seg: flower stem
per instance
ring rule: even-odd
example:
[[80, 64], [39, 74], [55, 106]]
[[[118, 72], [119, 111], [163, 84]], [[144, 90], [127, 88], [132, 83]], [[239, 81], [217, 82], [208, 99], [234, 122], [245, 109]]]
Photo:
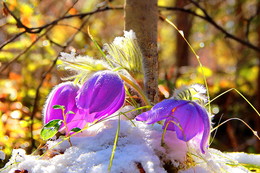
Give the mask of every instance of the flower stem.
[[137, 92], [141, 97], [145, 104], [146, 105], [151, 105], [150, 101], [148, 99], [144, 93], [137, 84], [132, 81], [125, 76], [121, 74], [119, 74], [122, 79], [137, 91]]
[[[70, 134], [69, 133], [66, 121], [66, 114], [64, 112], [65, 109], [63, 107], [62, 112], [63, 118], [63, 122], [65, 127], [66, 137]], [[71, 147], [72, 145], [71, 141], [69, 136], [68, 141], [70, 145]]]

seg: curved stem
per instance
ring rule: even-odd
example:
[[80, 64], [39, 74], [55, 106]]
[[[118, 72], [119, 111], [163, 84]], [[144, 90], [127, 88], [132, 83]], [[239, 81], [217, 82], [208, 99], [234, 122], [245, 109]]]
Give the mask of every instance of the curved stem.
[[150, 101], [148, 99], [144, 93], [139, 86], [125, 76], [121, 74], [119, 74], [122, 79], [137, 91], [137, 92], [141, 97], [145, 104], [146, 105], [151, 105]]
[[[65, 128], [66, 136], [69, 135], [68, 127], [67, 124], [66, 119], [66, 115], [64, 111], [66, 109], [62, 109], [63, 121]], [[70, 144], [71, 147], [72, 145], [72, 144], [70, 140], [70, 138], [68, 138], [68, 140]]]

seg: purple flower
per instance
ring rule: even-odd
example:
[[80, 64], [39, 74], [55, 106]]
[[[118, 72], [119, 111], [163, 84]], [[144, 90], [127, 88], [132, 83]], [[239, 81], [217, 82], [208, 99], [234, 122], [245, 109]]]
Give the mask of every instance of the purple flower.
[[[84, 119], [85, 112], [81, 110], [78, 109], [76, 105], [75, 98], [79, 89], [79, 87], [71, 82], [66, 82], [58, 85], [52, 90], [48, 97], [44, 110], [44, 123], [46, 124], [51, 121], [57, 119], [64, 120], [64, 113], [65, 115], [65, 121], [67, 124], [68, 132], [72, 129], [77, 127], [81, 129], [85, 126], [86, 122]], [[64, 106], [65, 109], [64, 112], [63, 114], [62, 110], [63, 109], [55, 109], [52, 107], [56, 105]], [[71, 111], [75, 113], [76, 114], [66, 114], [66, 113], [70, 111]], [[62, 124], [61, 129], [65, 126]]]
[[155, 105], [152, 109], [137, 116], [136, 119], [138, 121], [146, 121], [147, 124], [151, 124], [161, 120], [165, 120], [164, 127], [168, 130], [175, 131], [177, 135], [178, 139], [182, 140], [186, 142], [194, 138], [195, 137], [199, 138], [201, 152], [205, 154], [205, 150], [208, 146], [208, 140], [210, 133], [210, 122], [209, 117], [206, 110], [198, 104], [196, 102], [183, 100], [167, 99]]
[[96, 73], [87, 81], [83, 85], [78, 92], [76, 99], [76, 103], [79, 109], [83, 109], [87, 112], [86, 117], [87, 122], [94, 122], [95, 120], [99, 120], [103, 119], [117, 111], [117, 110], [123, 106], [125, 98], [125, 91], [123, 82], [119, 76], [115, 72], [109, 71], [101, 71]]
[[[67, 126], [65, 129], [68, 135], [73, 128], [78, 128], [82, 129], [87, 123], [91, 123], [95, 121], [103, 119], [117, 111], [117, 110], [123, 106], [125, 98], [125, 91], [123, 82], [119, 76], [115, 73], [110, 71], [102, 71], [94, 74], [90, 79], [85, 82], [81, 88], [74, 84], [70, 82], [63, 83], [55, 87], [49, 95], [44, 110], [44, 123], [46, 124], [51, 121], [59, 119], [65, 121]], [[64, 106], [64, 111], [61, 109], [55, 109], [52, 107], [56, 105]], [[64, 122], [59, 129], [64, 130]], [[75, 112], [70, 114], [69, 111]]]

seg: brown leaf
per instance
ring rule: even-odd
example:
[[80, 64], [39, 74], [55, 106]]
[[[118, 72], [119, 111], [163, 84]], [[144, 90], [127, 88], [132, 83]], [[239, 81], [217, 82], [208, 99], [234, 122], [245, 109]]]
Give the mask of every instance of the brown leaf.
[[28, 173], [28, 171], [26, 170], [15, 170], [14, 173]]
[[3, 11], [3, 15], [6, 16], [8, 16], [9, 12], [6, 6], [4, 4], [2, 10]]
[[139, 173], [146, 173], [141, 163], [139, 162], [135, 162], [137, 169], [138, 167]]

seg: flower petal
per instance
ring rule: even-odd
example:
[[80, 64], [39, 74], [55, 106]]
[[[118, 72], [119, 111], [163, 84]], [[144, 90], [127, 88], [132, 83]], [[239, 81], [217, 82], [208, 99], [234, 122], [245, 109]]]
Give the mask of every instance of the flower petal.
[[[171, 121], [173, 121], [177, 124], [174, 124], [174, 130], [176, 131], [177, 135], [178, 138], [184, 141], [188, 141], [194, 137], [196, 135], [203, 130], [203, 123], [200, 116], [199, 116], [197, 111], [193, 103], [194, 102], [185, 101], [186, 103], [179, 106], [175, 107], [172, 115], [170, 118], [168, 118], [166, 122]], [[177, 125], [178, 123], [179, 125], [179, 126]]]
[[119, 94], [110, 105], [111, 106], [107, 107], [108, 108], [104, 110], [100, 112], [99, 112], [95, 115], [95, 119], [103, 119], [112, 114], [118, 110], [123, 106], [125, 99], [125, 91], [123, 87], [120, 94], [119, 92]]
[[205, 150], [208, 146], [208, 141], [210, 133], [210, 122], [208, 114], [206, 110], [197, 103], [192, 101], [182, 100], [167, 99], [157, 104], [149, 111], [143, 113], [137, 116], [136, 119], [138, 121], [146, 121], [147, 124], [151, 124], [165, 119], [166, 120], [164, 124], [163, 128], [167, 128], [167, 130], [176, 131], [178, 139], [182, 140], [187, 142], [195, 137], [197, 137], [200, 144], [201, 153], [205, 153]]
[[121, 79], [115, 72], [107, 71], [102, 71], [94, 74], [89, 80], [84, 83], [81, 89], [80, 89], [76, 98], [76, 103], [79, 108], [84, 109], [88, 111], [88, 117], [86, 117], [88, 122], [92, 122], [96, 119], [100, 119], [101, 117], [103, 118], [113, 113], [123, 106], [125, 98], [125, 93], [123, 81]]
[[208, 115], [205, 109], [201, 107], [201, 106], [194, 102], [188, 101], [184, 101], [187, 103], [176, 107], [175, 111], [173, 112], [173, 116], [167, 119], [165, 123], [173, 122], [173, 121], [178, 124], [171, 123], [168, 125], [167, 130], [172, 130], [176, 131], [177, 137], [182, 140], [187, 142], [199, 134], [203, 134], [199, 142], [200, 142], [200, 148], [203, 154], [204, 152], [205, 154], [205, 149], [208, 142], [208, 140], [210, 133], [210, 123]]
[[138, 121], [146, 121], [147, 124], [152, 124], [158, 121], [164, 120], [170, 116], [171, 116], [173, 108], [179, 105], [183, 104], [183, 100], [176, 100], [170, 99], [166, 99], [161, 102], [156, 104], [152, 109], [137, 116], [136, 119]]
[[77, 112], [77, 108], [75, 104], [75, 98], [77, 94], [78, 88], [79, 87], [75, 85], [71, 82], [66, 82], [58, 85], [52, 90], [47, 99], [46, 104], [44, 108], [43, 115], [44, 113], [44, 122], [45, 124], [52, 120], [56, 119], [60, 119], [63, 120], [62, 110], [60, 109], [54, 109], [53, 106], [56, 105], [60, 105], [65, 107], [65, 113], [69, 111]]
[[210, 121], [208, 114], [205, 109], [198, 105], [196, 108], [198, 112], [199, 116], [200, 115], [203, 122], [204, 127], [203, 132], [202, 138], [200, 144], [200, 148], [203, 154], [204, 152], [205, 154], [205, 150], [208, 146], [208, 142], [210, 134], [210, 130], [211, 126]]
[[80, 109], [79, 109], [75, 112], [75, 116], [74, 114], [68, 114], [67, 117], [67, 121], [66, 119], [68, 131], [69, 132], [74, 128], [78, 128], [83, 129], [87, 123], [86, 118], [85, 120], [86, 112], [84, 110]]
[[[61, 109], [54, 109], [53, 106], [55, 105], [59, 105], [64, 106], [65, 110], [64, 109], [64, 113], [66, 117], [66, 121], [67, 127], [66, 134], [70, 133], [71, 129], [78, 127], [78, 128], [82, 129], [86, 124], [85, 116], [87, 112], [84, 110], [78, 109], [76, 105], [75, 98], [79, 89], [79, 87], [71, 82], [67, 82], [59, 84], [55, 87], [49, 95], [49, 96], [46, 102], [47, 103], [44, 109], [44, 122], [45, 124], [52, 120], [57, 119], [65, 120], [64, 119], [63, 114]], [[65, 129], [64, 124], [62, 124], [60, 128], [60, 130], [61, 130]], [[66, 113], [70, 111], [74, 112], [74, 114], [70, 113], [68, 114]]]

